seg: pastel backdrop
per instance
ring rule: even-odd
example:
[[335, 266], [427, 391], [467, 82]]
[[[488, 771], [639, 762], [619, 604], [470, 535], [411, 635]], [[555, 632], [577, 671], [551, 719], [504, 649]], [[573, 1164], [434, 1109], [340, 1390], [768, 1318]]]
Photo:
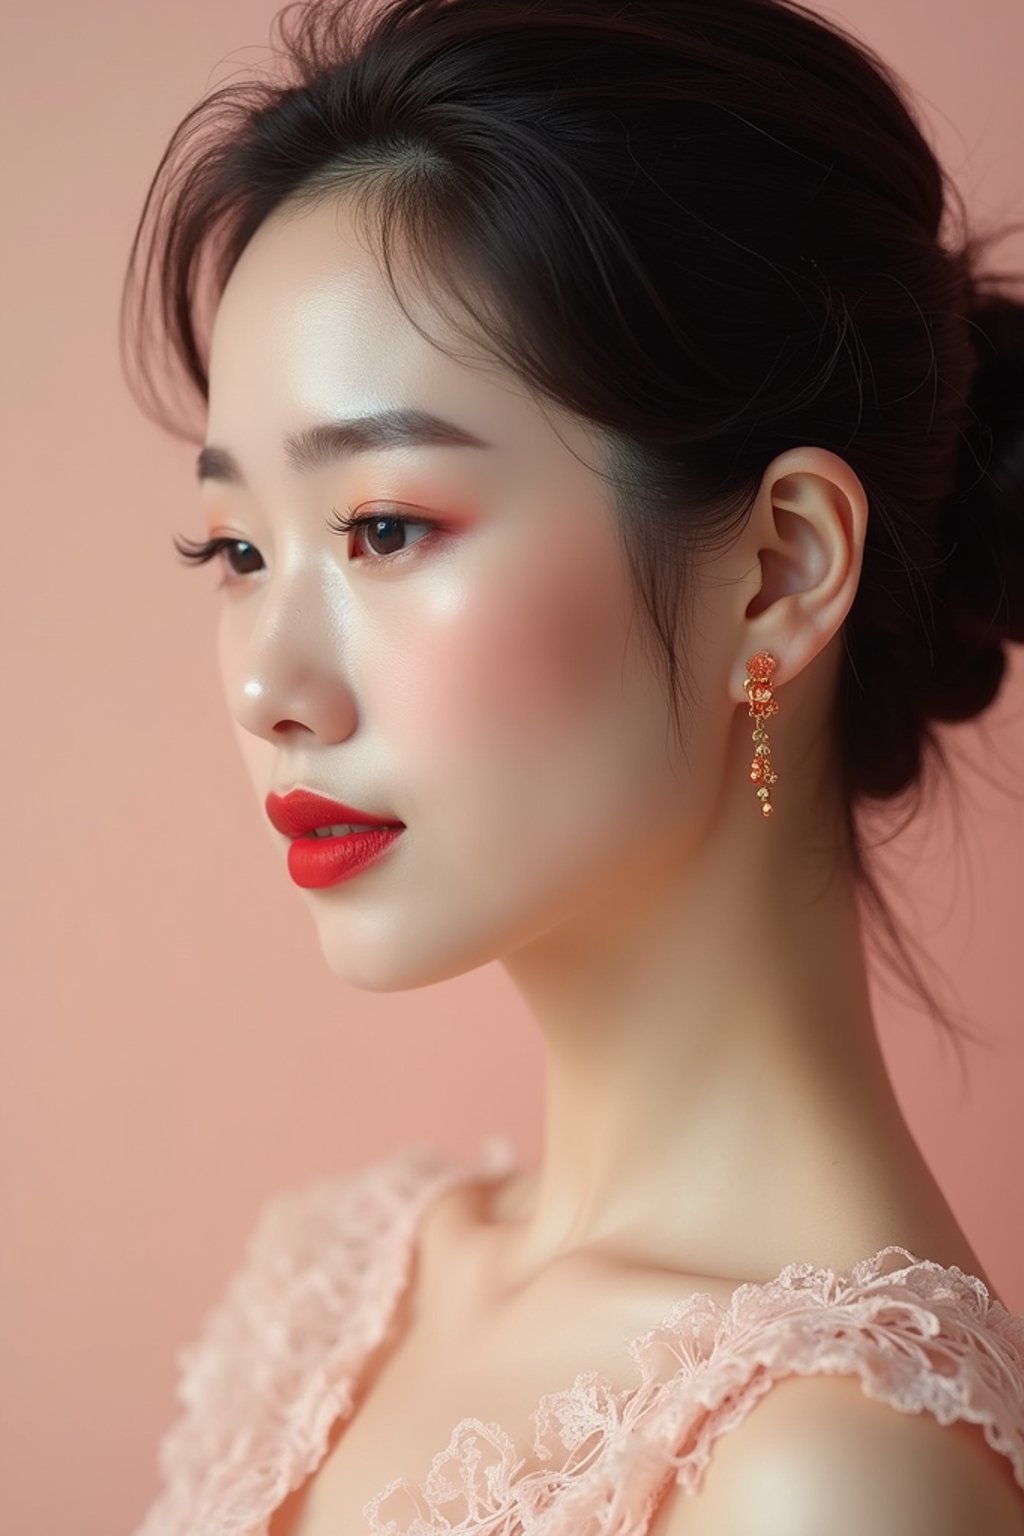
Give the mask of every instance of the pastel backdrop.
[[[531, 1021], [497, 965], [418, 993], [364, 996], [328, 974], [300, 896], [272, 849], [229, 733], [214, 667], [214, 582], [177, 561], [172, 534], [200, 535], [191, 446], [166, 438], [134, 408], [119, 374], [115, 313], [125, 255], [144, 192], [173, 126], [207, 88], [264, 59], [273, 6], [253, 0], [53, 2], [45, 7], [7, 6], [0, 21], [6, 230], [3, 334], [2, 787], [2, 1205], [0, 1446], [4, 1530], [18, 1536], [111, 1536], [131, 1529], [156, 1488], [155, 1443], [173, 1415], [174, 1353], [192, 1336], [238, 1258], [259, 1205], [276, 1191], [384, 1154], [402, 1139], [424, 1136], [470, 1154], [492, 1130], [512, 1137], [527, 1161], [536, 1157], [542, 1051]], [[1024, 899], [1024, 680], [1018, 652], [1001, 698], [984, 723], [949, 733], [961, 783], [959, 810], [937, 803], [887, 850], [900, 910], [956, 989], [946, 995], [985, 1034], [963, 1083], [953, 1053], [916, 1007], [881, 983], [877, 1003], [884, 1046], [907, 1117], [955, 1210], [1012, 1309], [1024, 1311], [1024, 1011], [1019, 970]], [[915, 88], [938, 147], [979, 216], [1000, 221], [1024, 218], [1024, 101], [1018, 88], [1024, 17], [1018, 0], [848, 0], [829, 9], [881, 52]], [[1004, 265], [1024, 265], [1019, 234], [997, 251]]]

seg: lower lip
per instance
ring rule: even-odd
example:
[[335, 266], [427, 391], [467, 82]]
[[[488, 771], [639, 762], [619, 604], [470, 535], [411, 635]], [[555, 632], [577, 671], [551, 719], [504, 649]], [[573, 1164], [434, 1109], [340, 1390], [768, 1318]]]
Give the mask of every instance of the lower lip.
[[383, 855], [397, 840], [405, 826], [388, 826], [369, 830], [325, 837], [305, 835], [292, 839], [288, 851], [288, 870], [294, 882], [303, 888], [320, 888], [334, 885], [357, 875]]

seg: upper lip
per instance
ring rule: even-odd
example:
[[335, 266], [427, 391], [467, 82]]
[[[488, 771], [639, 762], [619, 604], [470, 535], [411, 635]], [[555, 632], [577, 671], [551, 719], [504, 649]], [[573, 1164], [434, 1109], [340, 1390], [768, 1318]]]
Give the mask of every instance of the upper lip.
[[402, 822], [381, 817], [304, 789], [294, 789], [283, 796], [271, 791], [266, 797], [265, 808], [269, 819], [278, 831], [293, 838], [323, 827], [348, 824], [401, 826]]

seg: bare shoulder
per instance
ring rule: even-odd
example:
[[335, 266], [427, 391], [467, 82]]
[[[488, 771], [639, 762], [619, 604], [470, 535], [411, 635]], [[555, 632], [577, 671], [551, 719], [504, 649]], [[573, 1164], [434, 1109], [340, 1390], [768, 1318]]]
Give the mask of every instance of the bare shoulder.
[[836, 1536], [934, 1536], [1024, 1536], [1024, 1490], [1016, 1483], [1009, 1460], [988, 1446], [980, 1427], [960, 1421], [944, 1426], [929, 1412], [904, 1413], [866, 1395], [858, 1378], [844, 1375], [793, 1376], [777, 1381], [740, 1424], [717, 1440], [699, 1494], [691, 1495], [673, 1485], [658, 1508], [648, 1536], [820, 1536], [822, 1530]]

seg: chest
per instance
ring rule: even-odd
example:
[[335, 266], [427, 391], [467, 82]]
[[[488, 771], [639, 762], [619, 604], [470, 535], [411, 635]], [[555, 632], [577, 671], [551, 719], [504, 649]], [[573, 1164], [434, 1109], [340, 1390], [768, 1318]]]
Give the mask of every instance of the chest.
[[375, 1517], [383, 1529], [391, 1519], [402, 1532], [417, 1517], [444, 1530], [492, 1508], [504, 1508], [524, 1475], [553, 1473], [600, 1452], [600, 1427], [570, 1455], [561, 1431], [588, 1416], [587, 1386], [576, 1389], [577, 1377], [596, 1374], [615, 1394], [630, 1394], [640, 1374], [624, 1342], [663, 1317], [679, 1287], [637, 1277], [631, 1287], [555, 1285], [499, 1319], [475, 1320], [459, 1332], [448, 1309], [410, 1321], [402, 1312], [362, 1374], [352, 1412], [333, 1426], [326, 1454], [317, 1469], [277, 1508], [268, 1528], [268, 1536], [352, 1536], [373, 1529], [366, 1506], [398, 1479], [408, 1480], [376, 1503]]
[[[383, 1528], [392, 1519], [403, 1532], [415, 1515], [459, 1528], [478, 1499], [496, 1491], [499, 1504], [524, 1466], [539, 1465], [532, 1453], [533, 1427], [530, 1417], [554, 1375], [521, 1369], [477, 1377], [463, 1364], [450, 1367], [404, 1358], [376, 1382], [346, 1422], [334, 1424], [326, 1455], [318, 1468], [273, 1517], [268, 1536], [351, 1536], [373, 1529], [368, 1504], [398, 1479], [403, 1481], [375, 1505], [375, 1518]], [[458, 1491], [448, 1500], [434, 1494], [432, 1470], [447, 1474]], [[472, 1444], [471, 1465], [465, 1461], [466, 1446]]]

